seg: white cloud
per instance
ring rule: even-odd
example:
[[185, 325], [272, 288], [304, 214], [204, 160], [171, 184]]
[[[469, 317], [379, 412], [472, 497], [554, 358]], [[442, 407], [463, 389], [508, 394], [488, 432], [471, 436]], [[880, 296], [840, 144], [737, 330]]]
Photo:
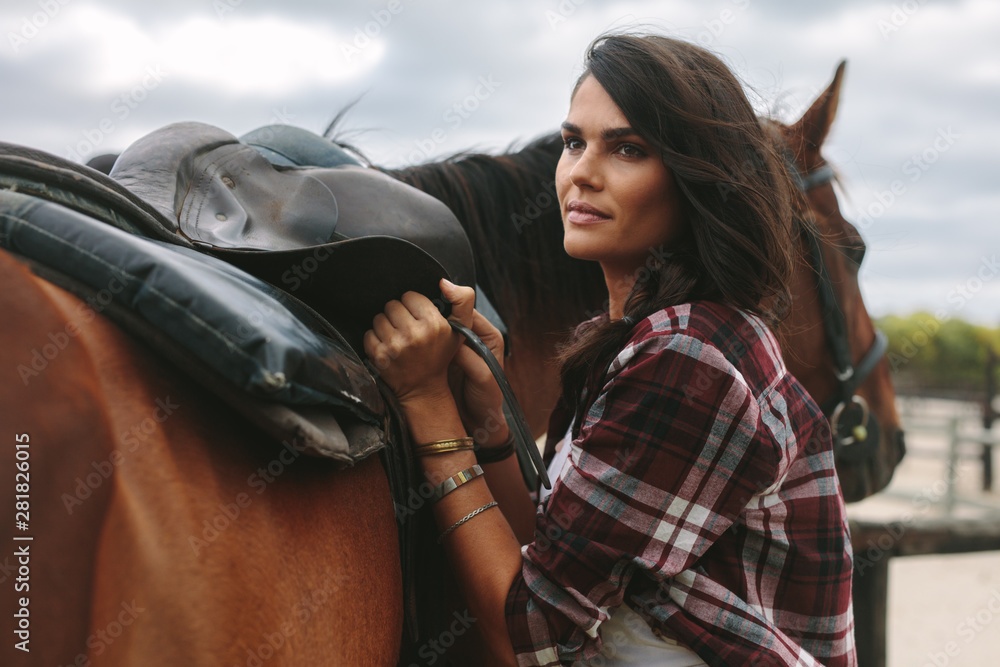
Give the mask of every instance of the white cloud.
[[121, 12], [94, 4], [69, 5], [15, 53], [4, 51], [5, 57], [15, 59], [19, 66], [30, 67], [32, 60], [52, 51], [75, 55], [64, 63], [66, 71], [62, 83], [91, 94], [106, 95], [127, 90], [143, 77], [148, 66], [160, 67], [174, 83], [200, 85], [213, 94], [243, 95], [265, 91], [266, 96], [281, 97], [316, 86], [326, 86], [354, 79], [370, 71], [383, 57], [386, 43], [379, 37], [380, 25], [365, 35], [365, 26], [346, 26], [338, 31], [326, 23], [298, 21], [284, 16], [242, 16], [238, 12], [220, 17], [205, 14], [192, 15], [146, 27]]

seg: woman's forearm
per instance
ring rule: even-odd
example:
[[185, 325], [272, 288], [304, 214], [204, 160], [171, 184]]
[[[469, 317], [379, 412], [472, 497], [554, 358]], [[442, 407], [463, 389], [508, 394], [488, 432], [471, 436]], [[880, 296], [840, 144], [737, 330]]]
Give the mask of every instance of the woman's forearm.
[[[479, 462], [484, 472], [487, 483], [494, 497], [518, 539], [519, 543], [523, 545], [532, 542], [535, 524], [536, 506], [531, 499], [520, 470], [516, 453], [503, 460], [485, 464], [482, 460], [487, 453], [494, 452], [508, 443], [511, 432], [501, 411], [496, 410], [479, 426], [465, 422], [467, 432], [476, 436], [483, 455], [479, 457]], [[483, 432], [487, 434], [485, 438], [479, 439]], [[536, 446], [533, 441], [529, 446]]]
[[506, 459], [495, 463], [481, 463], [486, 481], [495, 499], [498, 503], [520, 544], [524, 545], [533, 541], [536, 517], [535, 505], [529, 495], [523, 479], [516, 455], [512, 455]]
[[[514, 657], [507, 631], [505, 607], [508, 592], [521, 567], [520, 543], [499, 506], [481, 512], [452, 531], [442, 540], [453, 571], [483, 637], [496, 657], [503, 657], [513, 665]], [[464, 436], [465, 430], [450, 394], [446, 397], [416, 401], [403, 406], [411, 436], [415, 445]], [[481, 477], [462, 485], [435, 503], [433, 508], [439, 529], [443, 532], [474, 511], [496, 500], [486, 479]], [[469, 450], [420, 457], [420, 463], [428, 480], [443, 480], [476, 464], [475, 454]], [[510, 503], [508, 490], [499, 493], [506, 505]], [[501, 464], [486, 464], [495, 468]], [[520, 482], [520, 472], [515, 480]], [[505, 474], [510, 471], [496, 470]]]

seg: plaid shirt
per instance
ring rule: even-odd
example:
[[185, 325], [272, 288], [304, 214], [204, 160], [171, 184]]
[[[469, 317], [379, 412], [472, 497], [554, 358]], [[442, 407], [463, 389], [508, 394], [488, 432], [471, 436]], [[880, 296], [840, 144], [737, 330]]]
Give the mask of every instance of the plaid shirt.
[[[711, 665], [855, 665], [851, 587], [852, 558], [844, 504], [835, 470], [828, 423], [806, 391], [785, 369], [776, 340], [759, 318], [717, 304], [698, 302], [661, 310], [635, 326], [628, 343], [612, 362], [550, 495], [538, 510], [535, 541], [523, 548], [523, 565], [508, 594], [506, 612], [509, 632], [520, 665], [552, 665], [593, 657], [603, 645], [598, 630], [613, 608], [624, 603], [643, 616], [657, 635], [678, 640]], [[558, 409], [550, 423], [548, 450], [565, 432], [569, 421]]]

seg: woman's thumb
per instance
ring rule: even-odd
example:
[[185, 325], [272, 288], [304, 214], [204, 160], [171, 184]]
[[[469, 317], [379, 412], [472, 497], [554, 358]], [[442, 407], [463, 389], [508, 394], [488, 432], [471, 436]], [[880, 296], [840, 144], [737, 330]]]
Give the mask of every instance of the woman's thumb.
[[441, 279], [440, 286], [443, 294], [452, 305], [452, 316], [465, 326], [472, 327], [475, 300], [475, 291], [472, 287], [460, 286], [452, 283], [446, 279]]

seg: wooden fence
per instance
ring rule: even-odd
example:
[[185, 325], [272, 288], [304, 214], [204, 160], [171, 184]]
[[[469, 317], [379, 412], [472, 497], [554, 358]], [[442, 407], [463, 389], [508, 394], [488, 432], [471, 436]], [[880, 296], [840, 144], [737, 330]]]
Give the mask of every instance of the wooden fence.
[[[854, 591], [855, 633], [860, 667], [886, 667], [887, 603], [889, 563], [892, 558], [917, 555], [965, 553], [1000, 550], [1000, 513], [996, 512], [997, 506], [962, 497], [957, 490], [957, 470], [962, 459], [979, 459], [984, 463], [983, 481], [991, 480], [992, 472], [984, 466], [992, 466], [992, 457], [984, 454], [1000, 443], [1000, 433], [982, 428], [971, 431], [963, 428], [963, 420], [953, 417], [942, 422], [931, 423], [903, 417], [907, 433], [939, 433], [949, 438], [943, 477], [947, 485], [941, 503], [946, 516], [938, 518], [915, 517], [912, 512], [902, 519], [889, 522], [857, 520], [851, 522], [852, 543], [855, 556]], [[980, 518], [955, 518], [950, 516], [960, 504], [995, 511]], [[982, 452], [977, 456], [968, 452], [968, 445], [978, 445]], [[906, 456], [922, 455], [918, 450]]]

